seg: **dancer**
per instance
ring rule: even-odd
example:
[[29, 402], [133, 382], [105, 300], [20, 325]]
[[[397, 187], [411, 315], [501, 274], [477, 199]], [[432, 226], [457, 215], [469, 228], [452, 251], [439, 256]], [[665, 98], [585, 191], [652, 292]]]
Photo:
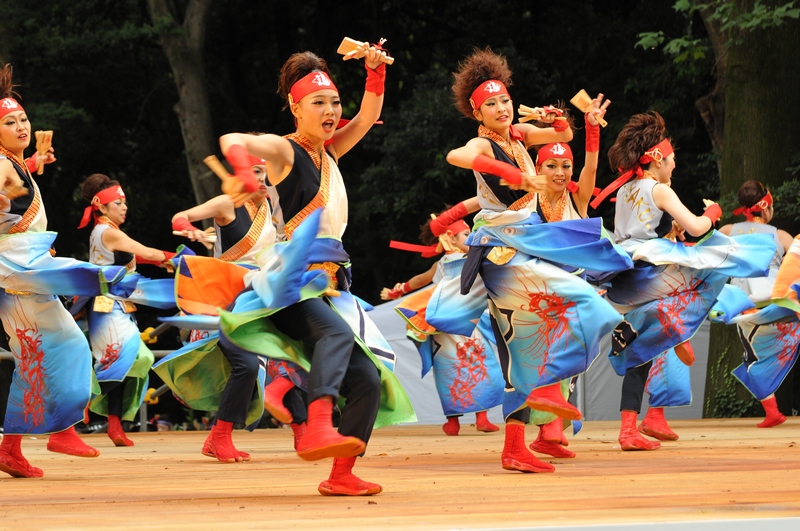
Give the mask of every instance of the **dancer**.
[[[271, 314], [268, 319], [279, 331], [303, 345], [310, 358], [307, 429], [298, 447], [298, 456], [308, 460], [335, 457], [330, 478], [321, 483], [318, 490], [322, 495], [371, 495], [381, 492], [381, 485], [364, 481], [351, 473], [357, 456], [363, 455], [377, 418], [381, 401], [381, 380], [391, 384], [394, 355], [386, 341], [348, 290], [350, 286], [349, 262], [340, 240], [347, 222], [347, 197], [337, 163], [367, 132], [379, 116], [383, 101], [385, 66], [380, 59], [386, 55], [377, 46], [361, 45], [350, 57], [365, 59], [367, 82], [359, 113], [347, 124], [337, 130], [342, 111], [341, 101], [325, 61], [310, 52], [293, 54], [282, 67], [278, 87], [296, 121], [297, 130], [288, 136], [233, 134], [224, 135], [220, 140], [222, 150], [246, 189], [252, 189], [247, 153], [265, 159], [269, 181], [276, 188], [281, 216], [277, 224], [284, 227], [286, 238], [292, 240], [299, 224], [322, 206], [319, 234], [319, 268], [328, 274], [330, 281], [327, 298], [308, 298]], [[402, 388], [397, 384], [396, 395], [384, 395], [403, 407], [384, 423], [407, 420], [410, 414]], [[346, 399], [338, 434], [332, 425], [332, 408], [339, 395]], [[229, 337], [235, 342], [238, 329], [230, 329]], [[356, 342], [354, 331], [361, 336]]]
[[[662, 440], [669, 440], [674, 434], [663, 418], [663, 409], [657, 407], [644, 421], [645, 429], [636, 425], [647, 377], [654, 357], [672, 348], [684, 363], [691, 365], [695, 359], [689, 341], [707, 315], [729, 276], [752, 277], [765, 269], [774, 251], [774, 243], [758, 237], [752, 242], [736, 241], [712, 230], [722, 211], [717, 203], [711, 203], [701, 216], [696, 216], [685, 207], [670, 186], [676, 159], [662, 118], [656, 111], [633, 115], [621, 131], [609, 152], [609, 162], [623, 174], [592, 202], [593, 208], [618, 187], [615, 220], [615, 237], [618, 244], [631, 253], [636, 265], [634, 269], [621, 272], [610, 281], [606, 295], [625, 315], [625, 321], [614, 330], [610, 360], [617, 373], [623, 377], [621, 404], [622, 424], [619, 439], [622, 450], [656, 450], [661, 443], [646, 439], [639, 432], [644, 431]], [[694, 246], [683, 245], [684, 232], [702, 239]]]
[[[433, 367], [436, 388], [447, 420], [442, 429], [448, 436], [457, 436], [460, 430], [459, 417], [468, 412], [476, 412], [476, 427], [478, 431], [491, 432], [499, 431], [498, 427], [488, 420], [487, 410], [501, 404], [504, 385], [493, 342], [487, 340], [479, 326], [468, 336], [442, 333], [425, 321], [425, 309], [436, 284], [446, 276], [458, 276], [469, 248], [465, 243], [471, 229], [463, 219], [459, 219], [442, 230], [441, 223], [430, 220], [423, 226], [420, 237], [428, 252], [438, 253], [444, 250], [445, 254], [427, 271], [413, 277], [407, 282], [399, 283], [392, 289], [384, 288], [381, 293], [382, 300], [397, 299], [406, 294], [433, 283], [435, 284], [404, 299], [395, 309], [407, 322], [408, 336], [415, 344], [422, 359], [422, 377]], [[477, 209], [477, 197], [463, 202], [473, 211]], [[410, 246], [407, 250], [414, 250], [421, 246]]]
[[511, 81], [511, 72], [504, 58], [487, 49], [476, 51], [459, 65], [452, 88], [457, 107], [464, 115], [479, 122], [478, 137], [448, 153], [447, 159], [452, 165], [472, 170], [478, 184], [478, 196], [482, 210], [475, 218], [477, 228], [468, 241], [471, 248], [461, 276], [463, 293], [467, 293], [479, 271], [487, 290], [499, 353], [507, 384], [503, 402], [506, 421], [505, 444], [501, 459], [503, 468], [528, 472], [552, 472], [554, 467], [537, 459], [525, 446], [524, 431], [530, 415], [529, 407], [572, 420], [580, 419], [581, 413], [565, 400], [559, 384], [586, 370], [599, 351], [599, 340], [622, 319], [586, 282], [552, 263], [614, 271], [631, 267], [630, 259], [613, 245], [605, 233], [599, 220], [575, 220], [547, 223], [527, 208], [535, 196], [521, 188], [544, 192], [544, 177], [535, 178], [534, 165], [526, 150], [528, 146], [571, 141], [572, 131], [565, 119], [550, 115], [554, 128], [539, 128], [529, 124], [512, 125], [514, 111], [507, 88]]
[[[756, 427], [767, 428], [782, 424], [787, 419], [778, 408], [775, 392], [796, 362], [800, 345], [800, 323], [796, 318], [788, 319], [786, 314], [796, 316], [788, 309], [771, 305], [756, 311], [752, 309], [734, 319], [743, 345], [743, 363], [732, 372], [763, 406], [767, 416]], [[771, 235], [776, 242], [776, 251], [769, 265], [768, 275], [754, 278], [732, 278], [730, 284], [739, 288], [756, 304], [770, 300], [775, 282], [785, 254], [792, 247], [793, 239], [787, 232], [770, 225], [774, 214], [772, 195], [760, 181], [748, 180], [739, 188], [737, 195], [740, 206], [732, 212], [736, 215], [744, 215], [745, 221], [727, 225], [720, 228], [721, 233], [732, 236], [759, 233]]]
[[[155, 358], [141, 338], [134, 314], [136, 306], [128, 300], [115, 300], [102, 296], [96, 296], [88, 308], [90, 342], [95, 361], [95, 373], [102, 393], [91, 400], [90, 410], [108, 418], [108, 436], [116, 446], [134, 446], [133, 442], [125, 434], [121, 420], [132, 421], [141, 405], [148, 386], [150, 369]], [[90, 238], [90, 262], [94, 264], [124, 266], [131, 273], [135, 271], [137, 264], [147, 263], [164, 267], [176, 253], [147, 247], [126, 235], [119, 227], [125, 222], [128, 210], [126, 197], [119, 182], [101, 174], [92, 174], [82, 183], [81, 196], [90, 203], [78, 228], [86, 227], [92, 219], [94, 223]]]
[[82, 420], [91, 394], [91, 353], [84, 335], [56, 295], [97, 295], [104, 289], [123, 296], [130, 294], [137, 280], [117, 285], [125, 278], [125, 267], [101, 267], [71, 259], [52, 257], [50, 250], [56, 235], [46, 231], [47, 220], [39, 189], [24, 161], [24, 151], [30, 144], [32, 128], [25, 110], [13, 96], [12, 67], [8, 63], [0, 69], [0, 184], [4, 192], [0, 195], [0, 231], [5, 235], [0, 242], [0, 288], [0, 315], [15, 361], [15, 369], [4, 422], [4, 435], [0, 449], [0, 469], [13, 477], [42, 477], [43, 471], [26, 460], [21, 451], [22, 434], [50, 434], [47, 450], [85, 457], [96, 457], [100, 452], [84, 443], [75, 432], [74, 425]]
[[[297, 445], [305, 430], [306, 411], [302, 393], [295, 385], [291, 376], [302, 382], [304, 370], [290, 362], [267, 359], [265, 375], [268, 384], [257, 379], [261, 364], [251, 355], [229, 347], [223, 342], [220, 348], [231, 368], [230, 377], [224, 385], [214, 426], [202, 449], [202, 453], [210, 457], [218, 457], [213, 448], [217, 439], [216, 446], [233, 447], [231, 436], [233, 424], [244, 422], [257, 380], [259, 384], [259, 395], [263, 395], [263, 407], [278, 421], [290, 425]], [[257, 267], [256, 255], [275, 242], [276, 232], [273, 226], [266, 182], [266, 168], [264, 159], [250, 156], [249, 163], [259, 189], [238, 207], [229, 194], [219, 195], [202, 204], [177, 213], [172, 217], [172, 229], [193, 241], [207, 242], [209, 234], [191, 224], [212, 217], [214, 222], [214, 257], [222, 261]], [[249, 459], [248, 453], [236, 451], [245, 460]], [[223, 460], [229, 463], [229, 454], [222, 453]], [[219, 303], [224, 308], [229, 304]]]

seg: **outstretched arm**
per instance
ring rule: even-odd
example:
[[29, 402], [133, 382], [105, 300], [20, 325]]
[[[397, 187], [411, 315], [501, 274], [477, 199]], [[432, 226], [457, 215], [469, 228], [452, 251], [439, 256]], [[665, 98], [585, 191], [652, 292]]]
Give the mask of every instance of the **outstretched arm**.
[[391, 289], [387, 288], [383, 288], [381, 292], [381, 300], [387, 300], [396, 299], [401, 297], [406, 294], [421, 288], [431, 283], [435, 274], [437, 263], [434, 263], [429, 270], [413, 277], [404, 283], [398, 283]]
[[600, 92], [597, 97], [592, 100], [592, 111], [585, 114], [585, 149], [586, 153], [584, 165], [578, 180], [578, 192], [575, 197], [578, 210], [583, 217], [587, 216], [589, 203], [596, 184], [596, 176], [599, 162], [600, 140], [600, 127], [598, 119], [603, 117], [611, 101], [607, 100], [603, 102], [604, 95]]

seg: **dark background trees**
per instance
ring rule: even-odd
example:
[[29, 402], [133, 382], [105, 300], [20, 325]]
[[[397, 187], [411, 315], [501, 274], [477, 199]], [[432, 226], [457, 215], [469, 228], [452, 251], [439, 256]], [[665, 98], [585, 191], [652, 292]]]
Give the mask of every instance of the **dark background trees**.
[[[475, 47], [489, 46], [507, 56], [514, 73], [513, 100], [531, 106], [567, 101], [582, 87], [593, 94], [600, 91], [613, 101], [601, 139], [601, 160], [629, 116], [652, 108], [663, 114], [679, 151], [673, 186], [687, 205], [699, 214], [703, 197], [716, 198], [735, 190], [746, 178], [760, 178], [775, 188], [793, 176], [785, 168], [798, 165], [798, 123], [793, 97], [798, 69], [796, 18], [779, 27], [750, 31], [728, 26], [726, 36], [715, 33], [726, 21], [707, 18], [721, 5], [745, 12], [754, 10], [754, 1], [714, 2], [699, 10], [677, 9], [663, 1], [541, 2], [515, 0], [440, 2], [409, 0], [295, 3], [235, 0], [47, 0], [46, 5], [0, 0], [0, 61], [13, 63], [19, 93], [35, 129], [53, 129], [57, 160], [39, 180], [59, 253], [85, 259], [89, 232], [75, 230], [83, 206], [78, 190], [83, 178], [97, 171], [122, 181], [129, 199], [128, 234], [149, 245], [170, 249], [183, 242], [170, 234], [170, 215], [214, 194], [218, 184], [200, 161], [217, 150], [216, 137], [229, 131], [291, 132], [293, 123], [275, 93], [278, 69], [291, 52], [309, 49], [328, 60], [342, 96], [346, 117], [355, 113], [363, 91], [364, 75], [361, 63], [342, 61], [335, 51], [343, 36], [375, 41], [384, 36], [396, 63], [389, 67], [383, 121], [340, 163], [350, 196], [350, 227], [344, 239], [353, 261], [354, 292], [368, 301], [377, 303], [379, 290], [428, 267], [431, 261], [387, 248], [390, 239], [414, 242], [428, 214], [475, 194], [472, 175], [445, 163], [445, 153], [475, 135], [476, 124], [461, 117], [453, 107], [449, 90], [452, 70]], [[777, 225], [795, 232], [797, 186], [790, 184], [779, 201]], [[684, 38], [686, 55], [679, 61], [654, 43], [636, 46], [643, 33], [660, 31], [666, 39]], [[723, 105], [724, 145], [707, 118]], [[579, 166], [583, 157], [583, 134], [579, 130], [572, 145]], [[607, 204], [589, 215], [603, 215], [611, 228], [613, 205]], [[602, 185], [612, 180], [612, 170], [602, 163], [597, 182]], [[777, 150], [764, 150], [761, 141], [766, 137]], [[742, 40], [727, 44], [728, 34]]]

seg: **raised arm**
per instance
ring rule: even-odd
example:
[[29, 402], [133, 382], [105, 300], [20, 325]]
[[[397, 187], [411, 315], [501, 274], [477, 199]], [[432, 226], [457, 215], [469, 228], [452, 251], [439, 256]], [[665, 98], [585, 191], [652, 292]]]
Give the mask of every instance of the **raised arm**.
[[[288, 140], [280, 136], [272, 134], [256, 135], [241, 133], [230, 133], [220, 137], [220, 147], [227, 160], [232, 166], [236, 175], [243, 182], [247, 181], [247, 176], [252, 177], [253, 184], [255, 182], [248, 154], [261, 158], [266, 161], [267, 177], [272, 186], [279, 184], [289, 173], [294, 163], [294, 153]], [[254, 191], [258, 186], [254, 186], [250, 191]]]
[[603, 101], [604, 96], [601, 92], [592, 102], [593, 110], [585, 115], [585, 161], [578, 180], [578, 191], [575, 197], [578, 210], [583, 217], [587, 216], [589, 203], [596, 184], [596, 178], [599, 161], [600, 141], [600, 127], [597, 117], [602, 118], [611, 102], [610, 100]]
[[366, 134], [380, 117], [384, 99], [384, 85], [386, 73], [386, 64], [380, 61], [381, 56], [386, 56], [385, 52], [375, 47], [364, 44], [363, 51], [355, 57], [363, 57], [367, 75], [365, 91], [359, 112], [343, 127], [334, 133], [333, 142], [329, 148], [334, 155], [338, 159], [352, 149]]

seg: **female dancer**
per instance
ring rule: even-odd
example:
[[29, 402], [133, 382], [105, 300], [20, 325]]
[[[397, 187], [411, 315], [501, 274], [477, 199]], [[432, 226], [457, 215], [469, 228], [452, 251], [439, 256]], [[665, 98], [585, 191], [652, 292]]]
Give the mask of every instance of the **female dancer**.
[[[767, 417], [756, 425], [761, 428], [773, 427], [785, 422], [786, 418], [779, 410], [774, 393], [796, 361], [800, 344], [800, 321], [786, 318], [786, 309], [772, 305], [757, 311], [749, 312], [734, 319], [744, 348], [744, 362], [732, 372], [763, 406]], [[745, 216], [745, 221], [727, 225], [720, 228], [721, 233], [732, 236], [756, 233], [769, 234], [775, 239], [776, 251], [769, 265], [768, 276], [752, 278], [733, 278], [730, 283], [739, 288], [756, 304], [770, 299], [783, 258], [792, 245], [793, 239], [788, 233], [769, 224], [774, 215], [772, 195], [760, 181], [748, 180], [740, 188], [737, 193], [740, 206], [732, 213]]]
[[75, 432], [74, 425], [82, 420], [91, 394], [91, 355], [86, 339], [72, 317], [55, 295], [98, 295], [105, 286], [118, 294], [129, 294], [133, 289], [129, 282], [123, 287], [114, 286], [126, 276], [122, 267], [102, 268], [76, 260], [51, 257], [50, 250], [56, 234], [46, 231], [47, 220], [39, 189], [24, 161], [24, 150], [30, 145], [31, 125], [23, 108], [12, 96], [12, 67], [7, 64], [0, 71], [0, 183], [4, 192], [0, 195], [0, 232], [4, 235], [0, 242], [0, 288], [0, 314], [15, 360], [16, 367], [10, 391], [4, 425], [4, 435], [0, 449], [0, 469], [14, 477], [42, 477], [42, 470], [29, 464], [21, 452], [22, 434], [50, 434], [47, 450], [85, 457], [96, 457], [99, 452], [85, 444]]
[[[395, 360], [384, 338], [376, 337], [378, 343], [354, 339], [354, 330], [343, 317], [356, 316], [367, 330], [379, 334], [348, 291], [350, 286], [348, 259], [340, 240], [347, 222], [347, 197], [337, 163], [367, 132], [379, 116], [383, 101], [385, 66], [380, 60], [385, 54], [380, 49], [363, 45], [354, 55], [365, 59], [367, 82], [359, 113], [341, 129], [337, 129], [342, 111], [341, 101], [325, 61], [310, 52], [295, 53], [281, 68], [278, 93], [285, 98], [296, 123], [297, 131], [287, 136], [228, 134], [219, 139], [222, 150], [247, 190], [248, 153], [265, 159], [270, 183], [276, 187], [281, 217], [277, 225], [284, 226], [286, 238], [291, 240], [298, 225], [318, 208], [322, 207], [319, 235], [327, 246], [320, 253], [321, 268], [330, 276], [329, 299], [309, 298], [270, 315], [270, 320], [278, 330], [302, 344], [311, 361], [308, 389], [308, 427], [298, 447], [298, 456], [308, 460], [335, 457], [330, 478], [320, 484], [318, 491], [324, 495], [369, 495], [381, 492], [382, 486], [361, 480], [351, 473], [357, 455], [363, 455], [374, 426], [380, 405], [382, 374], [371, 355], [381, 352]], [[332, 407], [340, 395], [346, 399], [338, 434], [332, 425]]]
[[527, 208], [535, 195], [515, 188], [528, 188], [538, 192], [544, 191], [543, 177], [535, 181], [534, 165], [526, 150], [528, 146], [570, 141], [573, 133], [564, 119], [555, 119], [553, 128], [539, 128], [529, 124], [512, 125], [513, 105], [507, 89], [512, 77], [505, 59], [488, 49], [477, 51], [460, 64], [452, 89], [458, 109], [466, 116], [481, 123], [477, 137], [447, 154], [447, 161], [454, 165], [473, 170], [478, 186], [478, 196], [482, 210], [476, 217], [476, 227], [468, 242], [472, 246], [462, 273], [462, 292], [468, 290], [479, 271], [488, 292], [497, 343], [507, 383], [504, 404], [506, 431], [502, 460], [502, 468], [527, 472], [550, 472], [555, 468], [535, 458], [525, 445], [524, 430], [530, 414], [528, 407], [552, 413], [575, 421], [581, 417], [580, 412], [565, 400], [560, 389], [560, 383], [586, 370], [599, 351], [599, 339], [622, 319], [586, 282], [550, 262], [576, 267], [603, 268], [613, 271], [630, 267], [630, 259], [614, 247], [604, 233], [600, 220], [576, 220], [547, 223]]
[[[610, 165], [623, 173], [591, 203], [593, 208], [618, 186], [615, 221], [615, 237], [618, 244], [633, 255], [636, 267], [613, 277], [607, 293], [608, 299], [620, 307], [626, 318], [614, 331], [610, 360], [617, 373], [623, 376], [621, 405], [622, 423], [619, 439], [622, 450], [656, 450], [661, 444], [643, 438], [639, 430], [663, 440], [675, 438], [663, 417], [663, 408], [654, 408], [637, 431], [636, 423], [649, 370], [655, 357], [673, 347], [679, 359], [690, 365], [694, 358], [689, 341], [706, 317], [729, 275], [747, 277], [758, 274], [758, 264], [764, 270], [774, 250], [774, 244], [758, 238], [752, 249], [712, 230], [721, 213], [719, 205], [712, 202], [701, 216], [696, 216], [685, 207], [670, 186], [676, 159], [663, 120], [658, 113], [653, 111], [633, 116], [622, 130], [609, 152]], [[684, 231], [697, 237], [709, 234], [694, 246], [686, 246], [681, 242]], [[767, 262], [763, 258], [764, 249], [768, 249]], [[674, 235], [673, 241], [663, 236]], [[715, 252], [723, 257], [721, 263]]]
[[[93, 399], [90, 405], [91, 410], [108, 418], [108, 436], [116, 446], [134, 446], [133, 442], [125, 434], [120, 420], [132, 421], [141, 404], [148, 386], [149, 372], [155, 358], [142, 340], [133, 312], [137, 309], [132, 302], [99, 296], [94, 298], [88, 312], [89, 318], [90, 343], [95, 360], [95, 372], [102, 393]], [[175, 253], [147, 247], [129, 237], [119, 228], [126, 219], [128, 209], [125, 195], [119, 182], [101, 174], [91, 174], [83, 183], [81, 189], [82, 197], [91, 204], [86, 210], [84, 218], [78, 228], [84, 228], [93, 218], [94, 226], [90, 238], [90, 262], [94, 264], [125, 266], [128, 272], [135, 272], [137, 264], [146, 263], [161, 265], [174, 257]]]
[[[256, 255], [274, 242], [276, 237], [267, 196], [265, 160], [257, 157], [250, 157], [249, 162], [259, 188], [241, 205], [237, 207], [229, 194], [222, 194], [202, 204], [177, 213], [172, 217], [172, 228], [193, 241], [207, 242], [208, 234], [190, 223], [213, 218], [216, 237], [214, 244], [214, 257], [222, 261], [257, 267]], [[228, 347], [224, 342], [220, 347], [231, 367], [230, 377], [224, 385], [214, 426], [204, 445], [202, 454], [228, 461], [228, 453], [224, 452], [218, 455], [214, 450], [215, 446], [234, 448], [231, 437], [233, 424], [245, 422], [245, 417], [256, 383], [260, 364], [253, 356]], [[266, 377], [272, 380], [263, 389], [264, 407], [278, 421], [289, 424], [295, 436], [295, 447], [304, 432], [306, 412], [301, 393], [289, 376], [303, 373], [297, 366], [287, 367], [290, 362], [267, 359]], [[243, 459], [249, 460], [248, 453], [236, 451]]]
[[[433, 367], [436, 387], [447, 421], [441, 428], [449, 436], [457, 436], [460, 430], [459, 417], [468, 412], [476, 412], [476, 429], [487, 433], [500, 430], [488, 420], [487, 410], [502, 403], [503, 385], [502, 375], [494, 353], [495, 348], [477, 326], [469, 336], [441, 333], [425, 321], [425, 310], [435, 285], [405, 298], [395, 309], [408, 322], [408, 336], [416, 345], [422, 359], [422, 377]], [[458, 276], [469, 247], [465, 244], [471, 230], [466, 222], [460, 218], [445, 227], [431, 219], [423, 226], [419, 239], [434, 252], [444, 249], [446, 254], [427, 271], [413, 277], [407, 282], [398, 284], [392, 289], [384, 288], [381, 293], [382, 300], [395, 299], [433, 283], [437, 284], [446, 276]], [[468, 209], [477, 210], [477, 197], [464, 202]]]

